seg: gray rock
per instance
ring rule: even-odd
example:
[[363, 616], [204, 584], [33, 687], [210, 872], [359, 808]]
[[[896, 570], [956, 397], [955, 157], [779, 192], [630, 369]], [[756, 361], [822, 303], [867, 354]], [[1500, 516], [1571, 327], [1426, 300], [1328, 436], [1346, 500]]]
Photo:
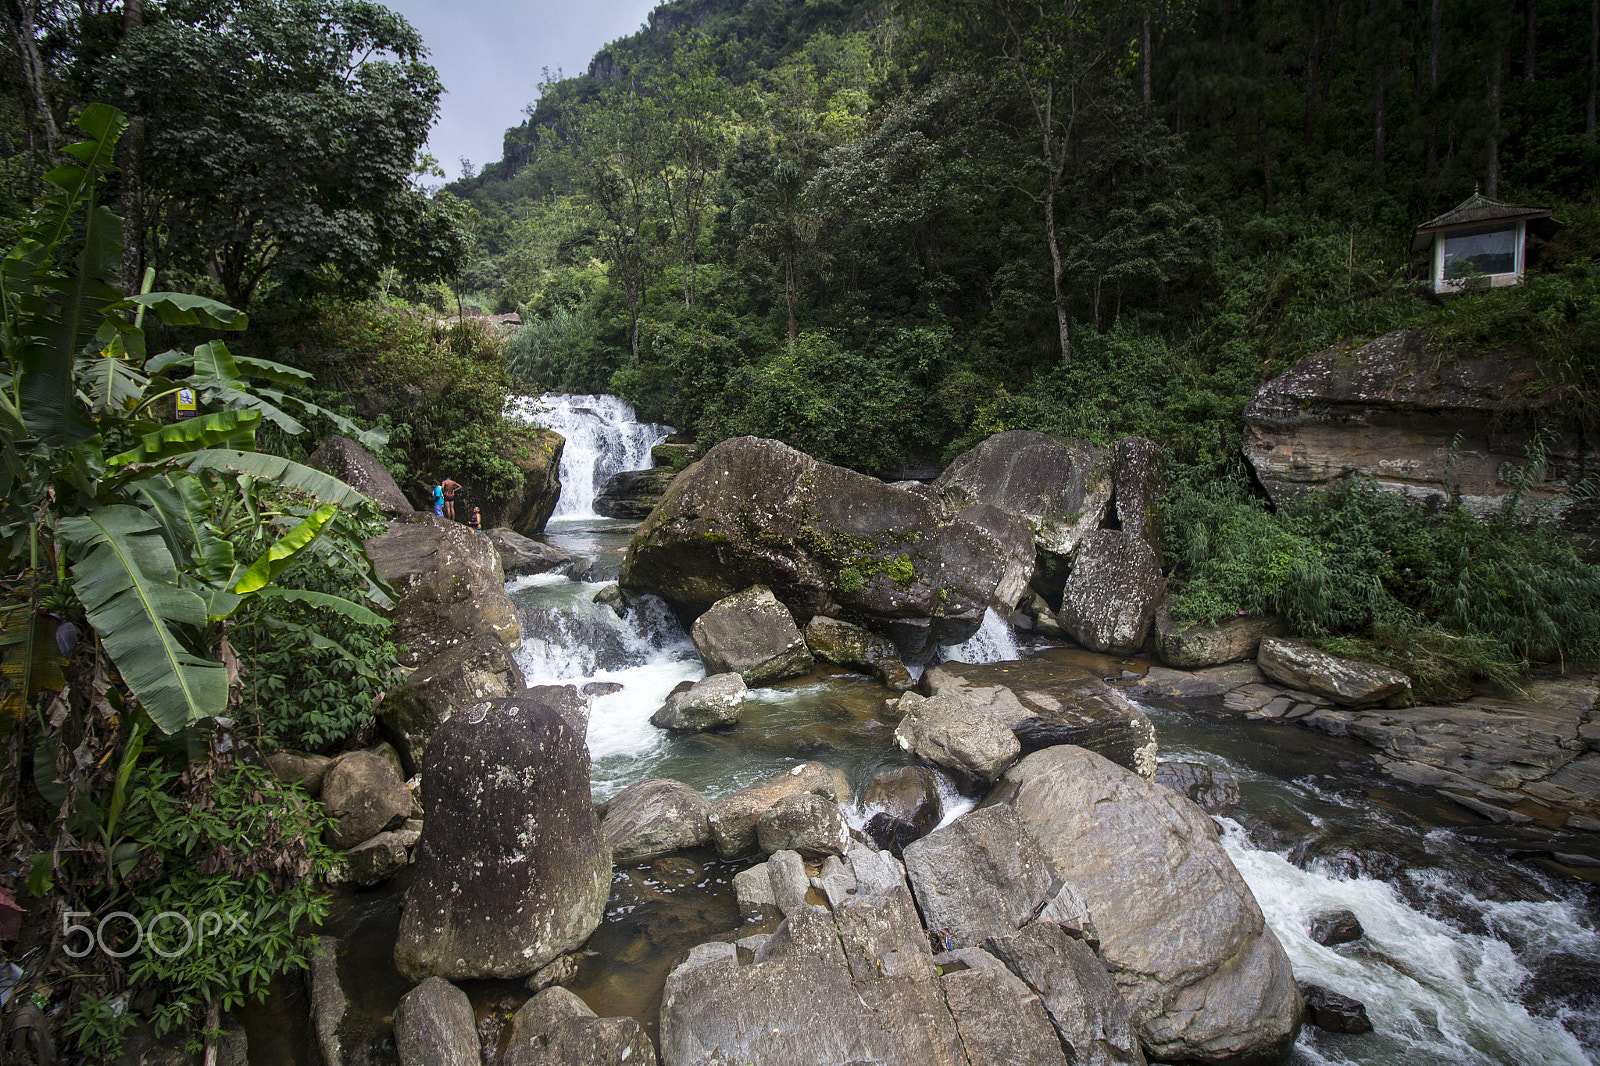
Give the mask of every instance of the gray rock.
[[1309, 934], [1314, 941], [1325, 946], [1333, 946], [1358, 940], [1364, 936], [1364, 930], [1357, 916], [1347, 908], [1315, 915], [1309, 925]]
[[598, 1017], [583, 1000], [566, 988], [555, 986], [542, 990], [526, 1001], [511, 1017], [507, 1039], [508, 1051], [520, 1045], [532, 1043], [555, 1027], [556, 1023], [568, 1019]]
[[620, 618], [626, 614], [628, 607], [628, 601], [618, 584], [614, 583], [605, 586], [595, 593], [590, 601], [610, 608]]
[[1156, 650], [1162, 661], [1170, 667], [1189, 670], [1238, 661], [1255, 656], [1263, 637], [1282, 636], [1287, 629], [1281, 619], [1269, 616], [1247, 616], [1225, 621], [1215, 626], [1180, 627], [1173, 618], [1169, 604], [1165, 602], [1158, 609], [1155, 616]]
[[487, 700], [508, 696], [524, 688], [526, 680], [506, 644], [493, 634], [480, 634], [469, 642], [449, 647], [412, 674], [380, 704], [380, 719], [387, 735], [392, 738], [404, 765], [415, 772], [422, 764], [428, 737], [447, 717]]
[[619, 472], [610, 478], [595, 497], [593, 507], [596, 513], [611, 518], [641, 521], [649, 516], [666, 492], [678, 472], [669, 466], [644, 470]]
[[589, 698], [574, 685], [530, 686], [510, 695], [514, 697], [538, 702], [553, 709], [565, 719], [574, 733], [580, 737], [586, 737], [589, 718], [591, 708]]
[[983, 946], [1040, 997], [1063, 1046], [1070, 1048], [1075, 1066], [1144, 1066], [1146, 1061], [1136, 1036], [1127, 1002], [1090, 947], [1051, 923], [1038, 922], [1012, 935], [992, 937]]
[[766, 871], [775, 906], [785, 918], [799, 912], [814, 909], [808, 898], [810, 884], [804, 861], [798, 852], [782, 850], [773, 852], [764, 866]]
[[918, 687], [922, 694], [931, 697], [945, 697], [959, 702], [974, 712], [986, 713], [1013, 731], [1038, 713], [1024, 705], [1010, 688], [1002, 684], [982, 684], [974, 681], [964, 672], [967, 665], [956, 661], [929, 667], [924, 673]]
[[946, 571], [956, 573], [993, 573], [994, 579], [992, 590], [986, 582], [971, 587], [947, 586], [943, 601], [943, 617], [936, 622], [935, 637], [941, 644], [959, 643], [975, 632], [989, 606], [995, 608], [1003, 617], [1009, 615], [1024, 593], [1036, 567], [1036, 551], [1033, 526], [1021, 516], [1001, 507], [982, 502], [962, 508], [943, 533], [941, 563]]
[[888, 639], [846, 622], [819, 615], [807, 622], [804, 632], [806, 642], [816, 659], [874, 674], [893, 690], [904, 691], [914, 686], [915, 682], [899, 658], [898, 648]]
[[909, 691], [900, 698], [898, 705], [903, 715], [895, 734], [896, 741], [902, 749], [948, 770], [962, 779], [985, 782], [995, 780], [1019, 755], [1021, 746], [1013, 731], [992, 715], [951, 694], [924, 697]]
[[610, 890], [611, 856], [600, 836], [589, 793], [590, 761], [583, 737], [549, 701], [527, 698], [535, 689], [513, 698], [494, 701], [445, 721], [430, 741], [424, 770], [429, 806], [395, 946], [395, 966], [410, 977], [438, 974], [456, 978], [528, 976], [582, 943], [599, 924]]
[[669, 441], [657, 444], [651, 450], [652, 460], [657, 464], [680, 472], [691, 464], [699, 455], [699, 448], [696, 444]]
[[1301, 1020], [1301, 1004], [1287, 958], [1250, 891], [1218, 841], [1209, 817], [1190, 801], [1081, 748], [1060, 745], [1026, 756], [1004, 779], [1016, 810], [1057, 874], [1074, 885], [1093, 912], [1104, 963], [1127, 998], [1142, 1045], [1152, 1059], [1215, 1063], [1285, 1054], [1292, 1045]]
[[599, 1018], [582, 1000], [564, 988], [554, 987], [540, 992], [521, 1007], [512, 1019], [507, 1050], [499, 1061], [505, 1066], [655, 1066], [657, 1060], [654, 1048], [641, 1026], [633, 1018]]
[[848, 829], [837, 803], [809, 793], [783, 797], [760, 815], [757, 824], [757, 838], [761, 850], [769, 854], [781, 851], [793, 851], [812, 857], [844, 854], [849, 841]]
[[1096, 530], [1082, 537], [1064, 588], [1058, 622], [1077, 642], [1093, 650], [1115, 654], [1130, 654], [1142, 647], [1165, 586], [1160, 563], [1148, 544], [1138, 536], [1120, 531]]
[[389, 515], [412, 514], [415, 509], [386, 468], [371, 454], [354, 441], [338, 435], [325, 438], [306, 460], [306, 465], [331, 475], [372, 499]]
[[493, 635], [513, 649], [521, 644], [520, 615], [504, 591], [504, 575], [496, 549], [486, 536], [460, 523], [420, 514], [392, 521], [388, 532], [365, 542], [366, 549], [377, 571], [398, 593], [390, 639], [408, 649], [401, 657], [402, 665], [418, 666], [453, 646], [469, 643], [479, 635]]
[[266, 755], [268, 766], [277, 780], [286, 784], [299, 784], [313, 799], [320, 796], [324, 776], [334, 760], [328, 756], [285, 750], [280, 750]]
[[326, 812], [333, 821], [325, 833], [326, 841], [335, 848], [350, 848], [400, 824], [411, 813], [412, 795], [391, 765], [383, 759], [369, 752], [359, 751], [340, 756], [328, 770], [323, 780], [322, 801]]
[[1113, 503], [1118, 525], [1122, 531], [1145, 540], [1159, 558], [1162, 544], [1160, 518], [1157, 506], [1162, 490], [1165, 468], [1165, 456], [1159, 445], [1143, 437], [1129, 436], [1120, 439], [1113, 445]]
[[1372, 1032], [1373, 1026], [1361, 1002], [1318, 985], [1302, 983], [1300, 990], [1305, 1002], [1307, 1023], [1324, 1031], [1354, 1034]]
[[1113, 486], [1110, 457], [1105, 448], [1030, 431], [1011, 431], [991, 436], [970, 451], [956, 458], [934, 484], [945, 504], [957, 513], [977, 504], [989, 504], [1021, 519], [1032, 529], [1038, 548], [1061, 555], [1071, 555], [1086, 534], [1098, 528], [1109, 506]]
[[504, 433], [496, 449], [500, 456], [514, 464], [519, 471], [520, 479], [511, 495], [502, 501], [488, 501], [483, 508], [483, 518], [486, 526], [507, 527], [528, 538], [542, 534], [561, 494], [560, 469], [565, 440], [561, 435], [544, 427], [526, 425]]
[[430, 977], [402, 997], [394, 1013], [394, 1032], [401, 1066], [479, 1066], [479, 1043], [473, 1010], [466, 993], [440, 977]]
[[747, 684], [756, 685], [806, 673], [814, 661], [788, 609], [765, 586], [754, 586], [735, 595], [720, 600], [697, 619], [692, 626], [692, 636], [709, 674], [739, 673]]
[[774, 891], [767, 863], [760, 863], [737, 873], [733, 879], [736, 900], [741, 918], [746, 921], [763, 921], [780, 916], [776, 895]]
[[1208, 813], [1216, 815], [1223, 814], [1237, 806], [1241, 799], [1239, 781], [1228, 771], [1190, 762], [1174, 761], [1160, 763], [1154, 781], [1190, 799]]
[[572, 563], [573, 557], [564, 551], [504, 527], [495, 527], [483, 531], [498, 552], [504, 573], [508, 576], [542, 574]]
[[1343, 706], [1360, 707], [1393, 700], [1402, 706], [1410, 703], [1411, 685], [1405, 674], [1374, 664], [1340, 658], [1314, 648], [1302, 642], [1268, 637], [1261, 642], [1257, 664], [1266, 676], [1291, 688], [1326, 697]]
[[918, 906], [928, 930], [942, 933], [952, 948], [976, 947], [988, 937], [1010, 935], [1027, 923], [1052, 894], [1055, 879], [1048, 862], [1011, 807], [999, 804], [974, 811], [904, 848], [905, 866]]
[[408, 861], [408, 839], [402, 832], [383, 832], [343, 853], [335, 862], [326, 878], [330, 885], [355, 888], [365, 888], [381, 883], [406, 866]]
[[581, 952], [573, 952], [562, 956], [538, 970], [524, 982], [524, 987], [535, 994], [553, 986], [564, 986], [577, 978], [581, 961]]
[[969, 1062], [1010, 1066], [1068, 1066], [1075, 1061], [1067, 1059], [1040, 998], [992, 956], [978, 948], [967, 948], [934, 957], [941, 970], [944, 994]]
[[942, 817], [942, 801], [937, 777], [931, 770], [920, 766], [905, 766], [884, 771], [872, 779], [862, 793], [861, 806], [868, 814], [885, 813], [912, 826], [919, 837], [932, 831]]
[[848, 802], [850, 798], [849, 784], [842, 772], [815, 762], [807, 762], [731, 793], [714, 802], [708, 818], [712, 837], [721, 858], [731, 858], [757, 848], [757, 823], [762, 813], [783, 797], [810, 792], [823, 796], [837, 803]]
[[348, 999], [339, 981], [337, 963], [338, 943], [336, 939], [324, 936], [317, 938], [316, 947], [311, 953], [311, 1012], [312, 1028], [323, 1063], [341, 1063], [345, 1062], [339, 1030], [348, 1008]]
[[680, 782], [668, 779], [651, 779], [631, 785], [603, 804], [598, 811], [602, 840], [611, 851], [612, 863], [617, 865], [636, 863], [707, 843], [710, 839], [709, 803], [699, 792]]
[[651, 724], [661, 728], [684, 732], [698, 732], [736, 723], [742, 711], [747, 688], [744, 678], [737, 672], [716, 673], [695, 683], [685, 690], [671, 693], [663, 706], [651, 716]]

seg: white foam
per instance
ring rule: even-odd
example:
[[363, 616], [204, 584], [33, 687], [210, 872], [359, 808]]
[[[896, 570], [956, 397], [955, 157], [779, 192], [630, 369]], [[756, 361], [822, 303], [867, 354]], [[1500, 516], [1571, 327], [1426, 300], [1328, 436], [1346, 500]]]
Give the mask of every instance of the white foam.
[[961, 644], [940, 646], [937, 657], [939, 661], [957, 661], [972, 665], [1016, 660], [1021, 657], [1021, 651], [1011, 627], [992, 607], [986, 610], [981, 626], [974, 635]]
[[674, 432], [671, 426], [636, 422], [633, 406], [616, 396], [548, 393], [534, 399], [521, 399], [507, 406], [506, 414], [556, 431], [565, 438], [560, 469], [562, 487], [553, 518], [594, 518], [593, 501], [606, 482], [618, 472], [650, 469], [653, 464], [651, 449]]

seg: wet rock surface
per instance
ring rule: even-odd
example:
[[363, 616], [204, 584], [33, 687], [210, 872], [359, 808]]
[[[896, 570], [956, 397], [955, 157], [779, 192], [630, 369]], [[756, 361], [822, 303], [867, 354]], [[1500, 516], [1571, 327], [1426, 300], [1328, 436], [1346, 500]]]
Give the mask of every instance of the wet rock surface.
[[1347, 908], [1315, 915], [1309, 924], [1309, 934], [1314, 941], [1325, 946], [1334, 946], [1359, 940], [1364, 936], [1364, 930], [1357, 916]]
[[708, 817], [713, 841], [720, 856], [729, 858], [754, 850], [757, 846], [757, 824], [762, 814], [782, 798], [803, 793], [815, 793], [836, 803], [847, 802], [851, 795], [848, 781], [841, 772], [816, 762], [809, 762], [740, 789], [715, 802]]
[[397, 689], [388, 693], [380, 707], [380, 720], [385, 733], [392, 739], [404, 765], [414, 772], [421, 766], [428, 738], [449, 716], [489, 699], [505, 697], [525, 687], [524, 675], [507, 647], [496, 635], [480, 634], [467, 643], [451, 646], [418, 669]]
[[1355, 1034], [1371, 1032], [1373, 1027], [1363, 1004], [1357, 1000], [1314, 984], [1301, 984], [1300, 989], [1305, 1003], [1307, 1024], [1328, 1032]]
[[660, 501], [678, 472], [670, 467], [660, 467], [648, 470], [620, 472], [609, 479], [594, 499], [593, 506], [596, 513], [611, 518], [638, 521], [645, 519]]
[[418, 666], [451, 647], [469, 642], [481, 635], [495, 636], [513, 650], [521, 643], [521, 625], [518, 613], [504, 590], [504, 575], [497, 550], [486, 536], [459, 523], [421, 514], [393, 521], [388, 531], [364, 544], [376, 570], [400, 595], [392, 614], [394, 625], [389, 639], [409, 649], [401, 658], [402, 665]]
[[1095, 651], [1126, 655], [1141, 648], [1165, 588], [1160, 562], [1148, 544], [1139, 536], [1122, 531], [1094, 530], [1081, 539], [1062, 593], [1062, 605], [1057, 614], [1058, 624], [1080, 644]]
[[1193, 801], [1209, 814], [1225, 814], [1239, 804], [1241, 797], [1238, 780], [1228, 771], [1189, 762], [1175, 761], [1160, 763], [1154, 780]]
[[893, 642], [884, 637], [843, 621], [819, 615], [809, 621], [804, 629], [805, 642], [817, 660], [862, 670], [877, 676], [891, 689], [902, 692], [916, 684], [899, 658], [899, 651]]
[[747, 686], [738, 672], [712, 674], [682, 690], [671, 693], [663, 706], [651, 716], [650, 723], [660, 728], [684, 732], [695, 732], [736, 724], [743, 708]]
[[499, 555], [504, 573], [508, 576], [541, 574], [573, 563], [573, 557], [561, 550], [504, 527], [495, 527], [483, 531], [492, 543]]
[[945, 692], [930, 698], [908, 691], [897, 702], [901, 719], [895, 733], [896, 741], [902, 749], [950, 771], [961, 780], [983, 783], [994, 781], [1020, 754], [1021, 746], [1012, 730], [986, 709], [964, 699], [959, 693]]
[[803, 674], [812, 667], [814, 660], [790, 612], [766, 587], [757, 585], [719, 601], [694, 621], [691, 634], [709, 674], [737, 673], [746, 684], [757, 685]]
[[937, 777], [926, 767], [906, 766], [884, 771], [873, 778], [862, 792], [861, 804], [864, 811], [879, 813], [911, 826], [917, 836], [925, 835], [935, 827], [942, 816], [942, 802]]
[[1072, 555], [1083, 537], [1100, 526], [1111, 501], [1113, 485], [1111, 462], [1107, 450], [1091, 444], [1020, 429], [993, 435], [952, 462], [933, 485], [948, 508], [957, 512], [984, 503], [1023, 520], [1032, 529], [1038, 548], [1061, 555]]
[[630, 786], [597, 808], [603, 842], [610, 848], [614, 865], [639, 862], [705, 844], [710, 840], [709, 803], [702, 794], [682, 782], [665, 779], [651, 779]]

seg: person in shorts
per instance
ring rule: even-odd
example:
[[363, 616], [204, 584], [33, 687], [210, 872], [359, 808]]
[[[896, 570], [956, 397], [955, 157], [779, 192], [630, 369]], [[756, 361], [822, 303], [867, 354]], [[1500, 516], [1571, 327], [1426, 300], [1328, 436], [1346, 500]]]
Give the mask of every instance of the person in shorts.
[[444, 518], [445, 510], [445, 496], [443, 486], [435, 480], [430, 482], [430, 492], [435, 516]]
[[455, 505], [455, 500], [457, 492], [462, 486], [447, 476], [441, 484], [444, 510], [443, 516], [453, 521], [456, 520]]

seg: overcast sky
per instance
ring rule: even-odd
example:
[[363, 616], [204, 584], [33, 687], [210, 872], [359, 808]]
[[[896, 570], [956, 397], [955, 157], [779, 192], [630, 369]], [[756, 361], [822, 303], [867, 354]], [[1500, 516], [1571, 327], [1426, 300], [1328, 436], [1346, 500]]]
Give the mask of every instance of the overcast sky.
[[501, 158], [504, 130], [524, 121], [523, 108], [534, 100], [543, 67], [573, 75], [585, 72], [594, 53], [603, 45], [639, 29], [658, 0], [381, 0], [387, 7], [403, 15], [421, 33], [445, 89], [439, 122], [433, 129], [428, 149], [439, 161], [451, 181], [460, 176], [459, 158], [465, 156], [478, 168]]

